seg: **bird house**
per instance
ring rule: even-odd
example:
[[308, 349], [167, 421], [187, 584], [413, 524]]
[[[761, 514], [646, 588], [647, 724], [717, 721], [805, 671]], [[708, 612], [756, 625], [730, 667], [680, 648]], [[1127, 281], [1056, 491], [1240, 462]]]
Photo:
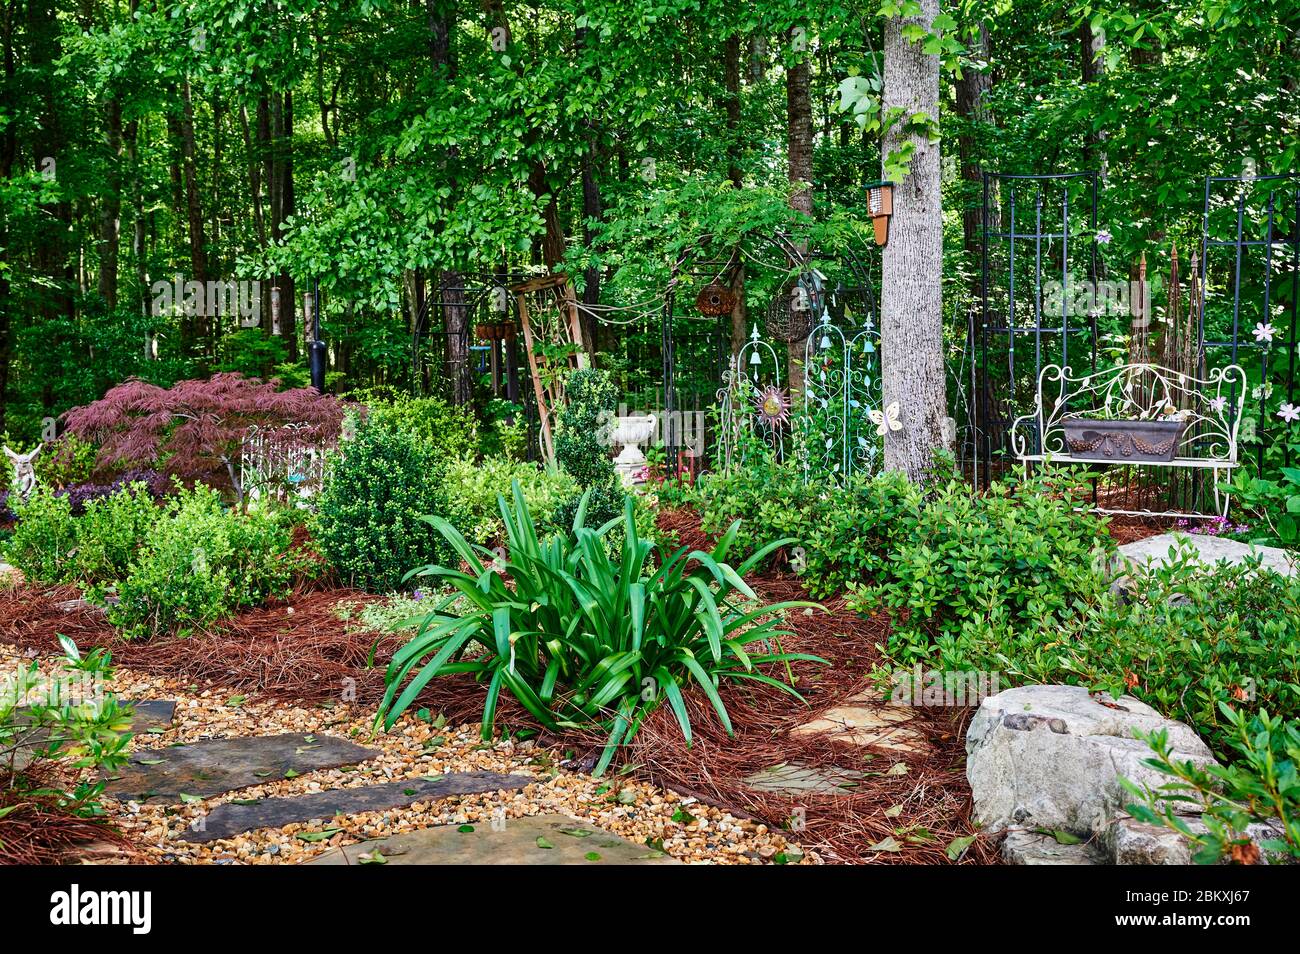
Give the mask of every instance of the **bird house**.
[[872, 219], [876, 244], [884, 247], [888, 243], [889, 224], [892, 213], [892, 192], [894, 183], [887, 181], [882, 181], [867, 184], [868, 212]]

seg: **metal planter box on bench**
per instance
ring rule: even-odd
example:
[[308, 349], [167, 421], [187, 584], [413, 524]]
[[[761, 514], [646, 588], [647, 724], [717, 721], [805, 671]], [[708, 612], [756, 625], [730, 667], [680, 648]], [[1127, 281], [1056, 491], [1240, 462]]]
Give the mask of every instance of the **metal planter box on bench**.
[[1061, 421], [1071, 458], [1108, 462], [1171, 462], [1176, 455], [1187, 422], [1162, 420], [1101, 420], [1066, 415]]

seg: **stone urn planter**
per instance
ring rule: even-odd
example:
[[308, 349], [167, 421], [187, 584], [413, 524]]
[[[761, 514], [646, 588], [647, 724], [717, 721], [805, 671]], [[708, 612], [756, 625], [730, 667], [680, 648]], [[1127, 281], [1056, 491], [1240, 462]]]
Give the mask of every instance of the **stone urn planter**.
[[1066, 416], [1061, 420], [1070, 457], [1105, 462], [1169, 462], [1174, 459], [1188, 422], [1183, 420], [1105, 420], [1076, 416]]
[[620, 474], [624, 485], [630, 486], [644, 481], [643, 473], [646, 463], [646, 459], [640, 445], [650, 441], [654, 434], [658, 418], [654, 415], [617, 417], [611, 438], [613, 442], [622, 446], [622, 450], [614, 460], [615, 468]]

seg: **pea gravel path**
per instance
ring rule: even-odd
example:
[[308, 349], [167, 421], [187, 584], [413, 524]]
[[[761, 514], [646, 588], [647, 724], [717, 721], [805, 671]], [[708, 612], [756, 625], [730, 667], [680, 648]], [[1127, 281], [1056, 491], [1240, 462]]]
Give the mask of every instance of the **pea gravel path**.
[[[433, 721], [408, 714], [388, 733], [370, 738], [373, 711], [356, 705], [297, 707], [236, 695], [219, 687], [194, 686], [119, 668], [109, 688], [124, 699], [176, 701], [172, 725], [135, 736], [131, 745], [134, 753], [216, 738], [271, 736], [287, 733], [331, 735], [377, 750], [376, 756], [354, 765], [308, 772], [209, 797], [191, 797], [174, 806], [105, 799], [108, 817], [135, 842], [147, 862], [191, 864], [277, 864], [302, 862], [339, 847], [441, 825], [492, 824], [493, 820], [562, 814], [687, 863], [820, 863], [820, 859], [759, 822], [735, 818], [717, 808], [626, 777], [596, 778], [558, 768], [563, 752], [509, 739], [483, 744], [476, 725], [439, 726]], [[531, 776], [532, 782], [517, 790], [467, 794], [337, 817], [312, 819], [202, 843], [183, 838], [219, 806], [457, 773], [480, 772]], [[0, 645], [0, 674], [30, 660], [8, 645]], [[107, 863], [132, 859], [92, 853], [85, 861]]]

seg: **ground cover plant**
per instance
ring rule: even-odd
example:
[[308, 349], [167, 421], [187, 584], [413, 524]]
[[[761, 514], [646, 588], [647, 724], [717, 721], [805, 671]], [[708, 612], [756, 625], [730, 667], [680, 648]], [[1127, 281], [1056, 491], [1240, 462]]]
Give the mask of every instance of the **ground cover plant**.
[[[1154, 753], [1147, 763], [1171, 779], [1169, 783], [1146, 791], [1126, 781], [1126, 787], [1137, 800], [1128, 807], [1135, 818], [1180, 832], [1194, 849], [1193, 861], [1199, 864], [1216, 864], [1225, 861], [1257, 865], [1264, 853], [1272, 863], [1296, 863], [1300, 858], [1300, 720], [1271, 716], [1266, 706], [1252, 716], [1221, 701], [1220, 708], [1229, 733], [1233, 759], [1229, 764], [1202, 768], [1175, 759], [1165, 731], [1143, 735]], [[1271, 820], [1276, 827], [1257, 844], [1249, 836], [1261, 820]], [[1183, 815], [1177, 813], [1195, 805], [1203, 827], [1194, 829]]]
[[[688, 744], [693, 733], [682, 693], [691, 689], [705, 694], [728, 734], [732, 726], [717, 689], [721, 681], [750, 681], [782, 688], [798, 700], [799, 693], [768, 671], [773, 666], [816, 657], [781, 651], [782, 610], [813, 606], [801, 600], [763, 606], [743, 578], [779, 541], [734, 568], [725, 562], [736, 534], [733, 527], [710, 553], [682, 549], [650, 559], [657, 548], [638, 534], [630, 500], [621, 518], [593, 528], [584, 523], [590, 494], [583, 493], [571, 530], [541, 538], [519, 486], [514, 486], [512, 503], [499, 502], [508, 551], [504, 561], [485, 548], [472, 546], [443, 518], [429, 519], [468, 569], [428, 565], [415, 576], [456, 590], [426, 615], [416, 636], [394, 656], [387, 673], [388, 686], [379, 717], [389, 729], [435, 676], [467, 672], [489, 682], [482, 723], [484, 739], [493, 738], [497, 700], [503, 690], [513, 696], [542, 727], [558, 732], [601, 726], [608, 735], [595, 771], [604, 772], [622, 745], [634, 738], [647, 714], [665, 702], [671, 709]], [[618, 559], [612, 558], [602, 540], [617, 524], [624, 536]]]
[[27, 863], [57, 861], [80, 840], [111, 835], [102, 823], [99, 799], [105, 783], [81, 779], [83, 769], [110, 770], [125, 761], [131, 710], [103, 691], [103, 681], [112, 675], [111, 654], [98, 648], [83, 655], [65, 636], [60, 665], [46, 675], [35, 660], [0, 681], [0, 861]]

